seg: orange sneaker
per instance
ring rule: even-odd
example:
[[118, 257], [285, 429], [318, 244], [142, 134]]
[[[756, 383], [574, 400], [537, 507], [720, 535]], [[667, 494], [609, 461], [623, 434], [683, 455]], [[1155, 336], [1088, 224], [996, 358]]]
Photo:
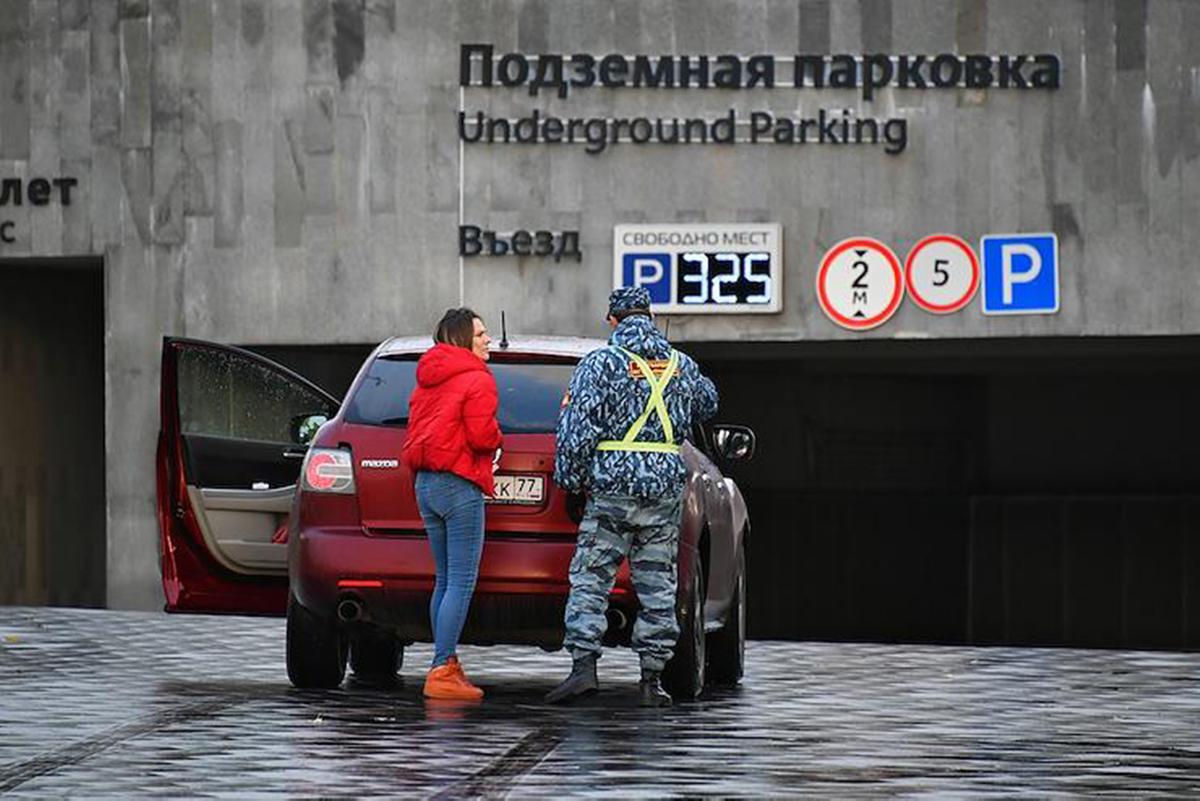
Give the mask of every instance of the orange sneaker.
[[424, 686], [424, 696], [428, 698], [447, 700], [480, 700], [483, 696], [483, 691], [469, 682], [456, 658], [452, 657], [450, 661], [429, 671]]
[[456, 655], [451, 655], [448, 659], [448, 664], [452, 665], [466, 685], [473, 688], [478, 689], [467, 677], [460, 661]]

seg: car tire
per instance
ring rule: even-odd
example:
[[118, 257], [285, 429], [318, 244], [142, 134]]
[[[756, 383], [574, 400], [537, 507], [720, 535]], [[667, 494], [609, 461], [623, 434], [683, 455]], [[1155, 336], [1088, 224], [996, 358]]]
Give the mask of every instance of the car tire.
[[678, 614], [680, 633], [672, 659], [666, 665], [662, 675], [663, 687], [677, 700], [692, 700], [699, 696], [704, 687], [706, 675], [706, 642], [704, 626], [704, 582], [701, 563], [698, 554], [693, 554], [690, 582], [680, 604]]
[[378, 681], [393, 681], [403, 661], [403, 646], [391, 633], [376, 630], [363, 632], [356, 637], [351, 644], [350, 655], [350, 666], [357, 677]]
[[746, 562], [743, 545], [738, 552], [737, 576], [726, 623], [724, 627], [710, 636], [707, 643], [708, 657], [708, 680], [716, 684], [735, 685], [741, 680], [744, 672], [744, 658], [746, 623]]
[[293, 686], [303, 689], [330, 689], [338, 687], [344, 678], [347, 659], [347, 638], [339, 629], [333, 617], [322, 617], [305, 608], [289, 593], [286, 634], [286, 658], [288, 675]]

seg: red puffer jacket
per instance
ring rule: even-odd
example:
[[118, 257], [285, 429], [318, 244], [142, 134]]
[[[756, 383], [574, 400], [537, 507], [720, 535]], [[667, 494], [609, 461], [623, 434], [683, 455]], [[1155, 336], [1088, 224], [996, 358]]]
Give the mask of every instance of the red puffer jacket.
[[419, 359], [416, 372], [417, 386], [410, 397], [407, 435], [402, 454], [403, 461], [414, 475], [419, 470], [452, 472], [478, 485], [489, 496], [494, 490], [492, 464], [495, 450], [501, 445], [501, 434], [497, 421], [498, 395], [494, 378], [484, 362], [469, 349], [439, 342]]

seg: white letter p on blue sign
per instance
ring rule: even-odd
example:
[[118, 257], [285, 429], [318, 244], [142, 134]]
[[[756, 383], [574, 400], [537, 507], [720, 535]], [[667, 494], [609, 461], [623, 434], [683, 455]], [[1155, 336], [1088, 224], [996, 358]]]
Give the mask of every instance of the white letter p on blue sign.
[[634, 258], [634, 286], [656, 285], [664, 276], [664, 267], [658, 259], [652, 258]]
[[1057, 262], [1058, 249], [1056, 234], [991, 235], [982, 237], [980, 249], [983, 275], [982, 309], [985, 314], [1041, 314], [1056, 313], [1059, 309], [1059, 292]]

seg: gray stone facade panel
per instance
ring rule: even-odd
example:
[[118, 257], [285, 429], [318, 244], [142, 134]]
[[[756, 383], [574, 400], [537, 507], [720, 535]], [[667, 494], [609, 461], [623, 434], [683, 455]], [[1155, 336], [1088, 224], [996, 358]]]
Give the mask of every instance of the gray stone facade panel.
[[0, 115], [0, 160], [21, 160], [29, 158], [30, 133], [29, 83], [30, 79], [30, 4], [29, 0], [13, 0], [0, 17], [0, 97], [4, 97], [4, 113]]
[[153, 126], [152, 115], [153, 54], [151, 44], [151, 20], [147, 17], [122, 18], [119, 25], [120, 67], [120, 143], [123, 148], [149, 148], [151, 144]]

